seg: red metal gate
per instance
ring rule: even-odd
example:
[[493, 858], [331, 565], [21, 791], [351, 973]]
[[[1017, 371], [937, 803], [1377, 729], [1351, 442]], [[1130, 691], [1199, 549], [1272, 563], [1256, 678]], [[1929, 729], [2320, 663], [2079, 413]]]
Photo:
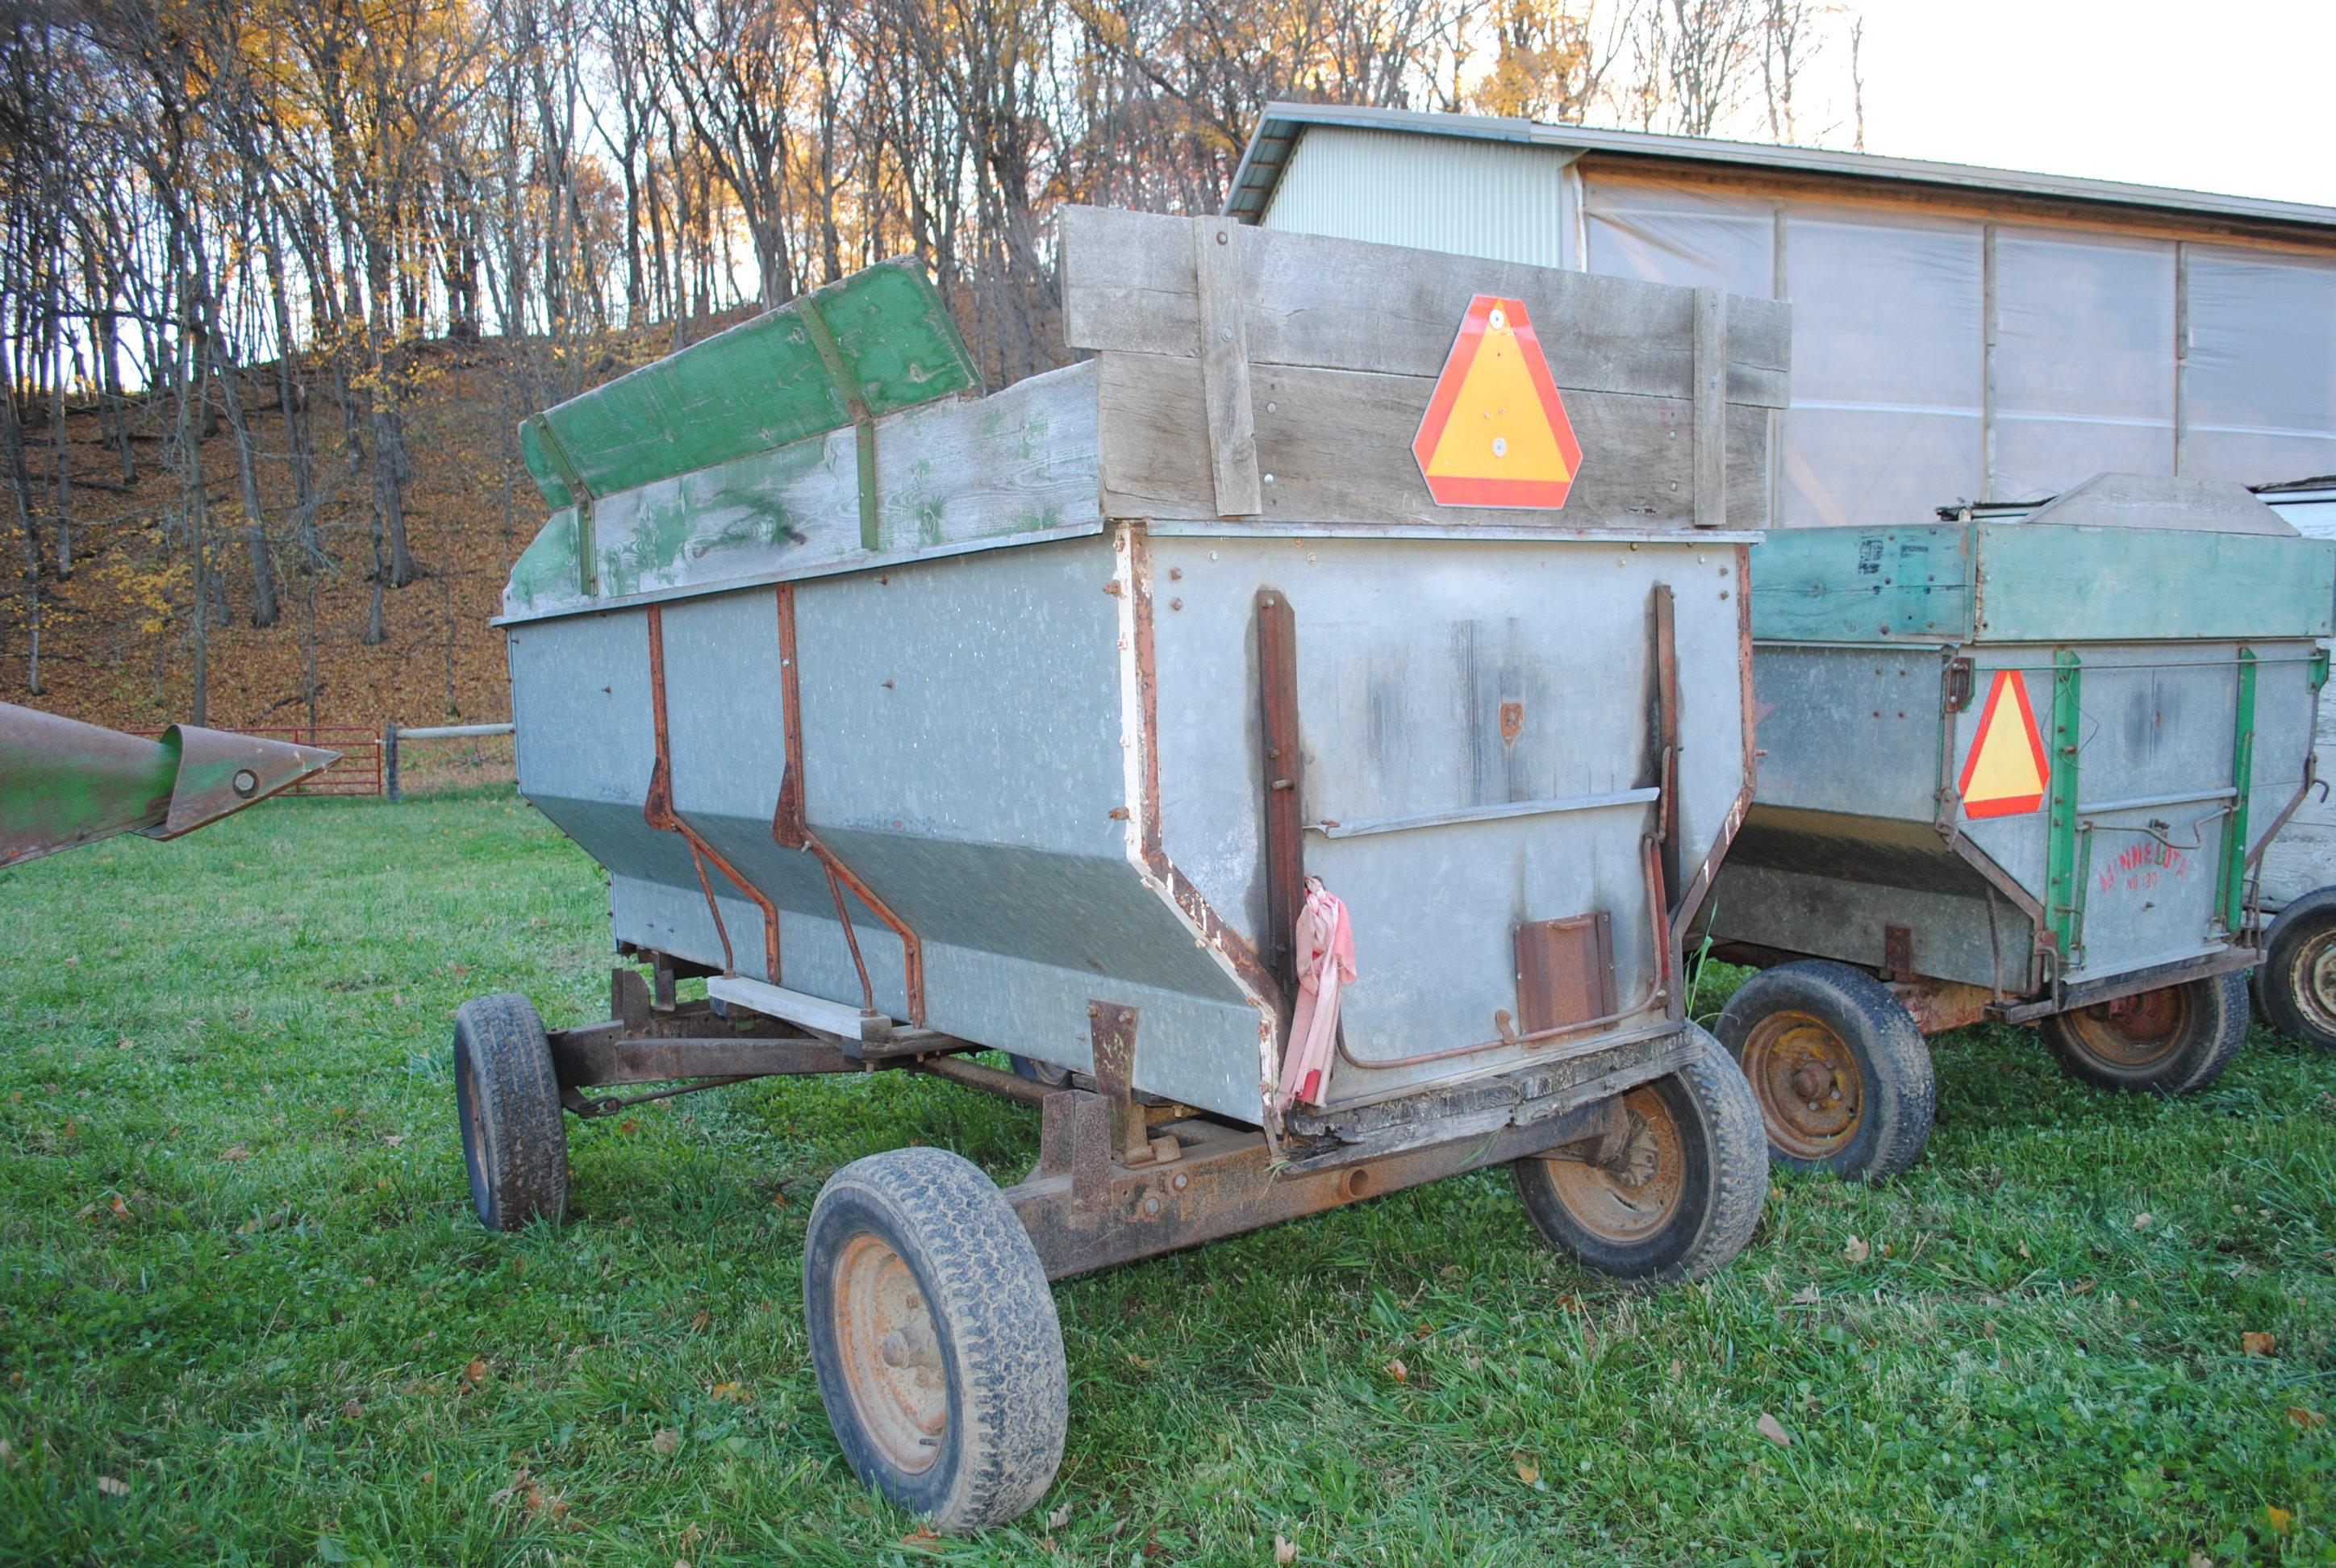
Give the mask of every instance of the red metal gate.
[[[381, 796], [384, 793], [382, 734], [361, 726], [240, 726], [222, 730], [229, 733], [326, 748], [340, 754], [327, 768], [283, 793], [291, 795], [334, 796]], [[165, 732], [159, 728], [141, 728], [125, 732], [157, 738]]]

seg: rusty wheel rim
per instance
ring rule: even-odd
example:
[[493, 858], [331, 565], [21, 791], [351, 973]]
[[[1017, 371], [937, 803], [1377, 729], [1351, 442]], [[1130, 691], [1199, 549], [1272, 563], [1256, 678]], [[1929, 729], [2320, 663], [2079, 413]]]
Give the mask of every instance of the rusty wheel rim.
[[2067, 1037], [2082, 1052], [2108, 1067], [2123, 1071], [2143, 1071], [2160, 1066], [2180, 1051], [2187, 1037], [2192, 1006], [2186, 987], [2168, 987], [2069, 1011], [2063, 1016]]
[[1622, 1104], [1630, 1125], [1620, 1158], [1603, 1166], [1579, 1160], [1544, 1160], [1556, 1195], [1578, 1223], [1600, 1240], [1618, 1246], [1638, 1242], [1667, 1225], [1679, 1206], [1686, 1186], [1685, 1142], [1673, 1112], [1651, 1086], [1643, 1086], [1628, 1093]]
[[1742, 1068], [1759, 1100], [1771, 1143], [1787, 1154], [1805, 1160], [1820, 1160], [1839, 1153], [1854, 1139], [1863, 1119], [1864, 1083], [1857, 1058], [1847, 1041], [1813, 1014], [1789, 1009], [1768, 1014], [1753, 1026], [1739, 1057]]
[[853, 1236], [838, 1259], [832, 1275], [836, 1330], [844, 1380], [859, 1425], [890, 1466], [905, 1474], [922, 1473], [937, 1460], [949, 1421], [949, 1405], [939, 1341], [930, 1310], [910, 1269], [892, 1248], [873, 1234]]
[[2336, 1036], [2336, 927], [2301, 942], [2287, 962], [2288, 989], [2306, 1023], [2323, 1034]]

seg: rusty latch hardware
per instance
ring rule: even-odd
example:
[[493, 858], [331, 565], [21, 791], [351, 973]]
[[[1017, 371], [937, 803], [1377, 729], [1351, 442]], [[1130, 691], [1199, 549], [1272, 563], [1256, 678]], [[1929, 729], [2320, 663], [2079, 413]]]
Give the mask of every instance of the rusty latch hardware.
[[1950, 660], [1947, 665], [1944, 687], [1944, 707], [1946, 711], [1958, 712], [1967, 709], [1973, 694], [1973, 662], [1969, 657], [1958, 657]]

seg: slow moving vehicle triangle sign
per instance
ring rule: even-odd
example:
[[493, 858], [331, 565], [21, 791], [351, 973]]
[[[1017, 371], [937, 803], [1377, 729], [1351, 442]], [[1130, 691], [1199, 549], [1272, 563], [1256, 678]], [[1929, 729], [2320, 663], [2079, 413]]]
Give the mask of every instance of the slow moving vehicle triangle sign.
[[2049, 757], [2039, 731], [2022, 672], [2008, 669], [1995, 673], [1959, 784], [1966, 815], [1972, 818], [2009, 816], [2034, 812], [2042, 804], [2049, 776]]
[[1582, 452], [1523, 301], [1478, 294], [1468, 307], [1412, 446], [1432, 497], [1439, 505], [1550, 509], [1562, 507], [1581, 464]]

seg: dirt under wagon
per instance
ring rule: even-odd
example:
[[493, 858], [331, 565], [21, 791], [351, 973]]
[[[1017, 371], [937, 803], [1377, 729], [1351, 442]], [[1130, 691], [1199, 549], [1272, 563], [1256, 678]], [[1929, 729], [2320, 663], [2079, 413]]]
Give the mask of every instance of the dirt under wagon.
[[[1542, 1234], [1593, 1267], [1637, 1279], [1700, 1276], [1746, 1244], [1767, 1185], [1757, 1107], [1727, 1055], [1686, 1017], [1679, 939], [1751, 799], [1747, 547], [1764, 521], [1767, 414], [1784, 400], [1787, 315], [1770, 302], [1198, 221], [1075, 209], [1063, 224], [1066, 337], [1086, 360], [983, 396], [946, 309], [916, 268], [880, 266], [530, 419], [522, 443], [553, 516], [511, 577], [506, 612], [521, 792], [608, 869], [619, 967], [608, 1021], [548, 1034], [524, 998], [482, 998], [459, 1014], [455, 1072], [475, 1207], [492, 1228], [564, 1213], [567, 1112], [588, 1118], [643, 1098], [770, 1075], [915, 1071], [1029, 1104], [1042, 1117], [1037, 1165], [1007, 1190], [945, 1150], [905, 1148], [837, 1171], [809, 1218], [803, 1299], [820, 1385], [842, 1451], [865, 1482], [951, 1529], [1014, 1517], [1045, 1493], [1066, 1441], [1067, 1375], [1049, 1281], [1502, 1163]], [[1432, 480], [1555, 453], [1563, 510], [1439, 503]], [[1440, 403], [1449, 449], [1415, 450], [1460, 347], [1489, 380]]]

